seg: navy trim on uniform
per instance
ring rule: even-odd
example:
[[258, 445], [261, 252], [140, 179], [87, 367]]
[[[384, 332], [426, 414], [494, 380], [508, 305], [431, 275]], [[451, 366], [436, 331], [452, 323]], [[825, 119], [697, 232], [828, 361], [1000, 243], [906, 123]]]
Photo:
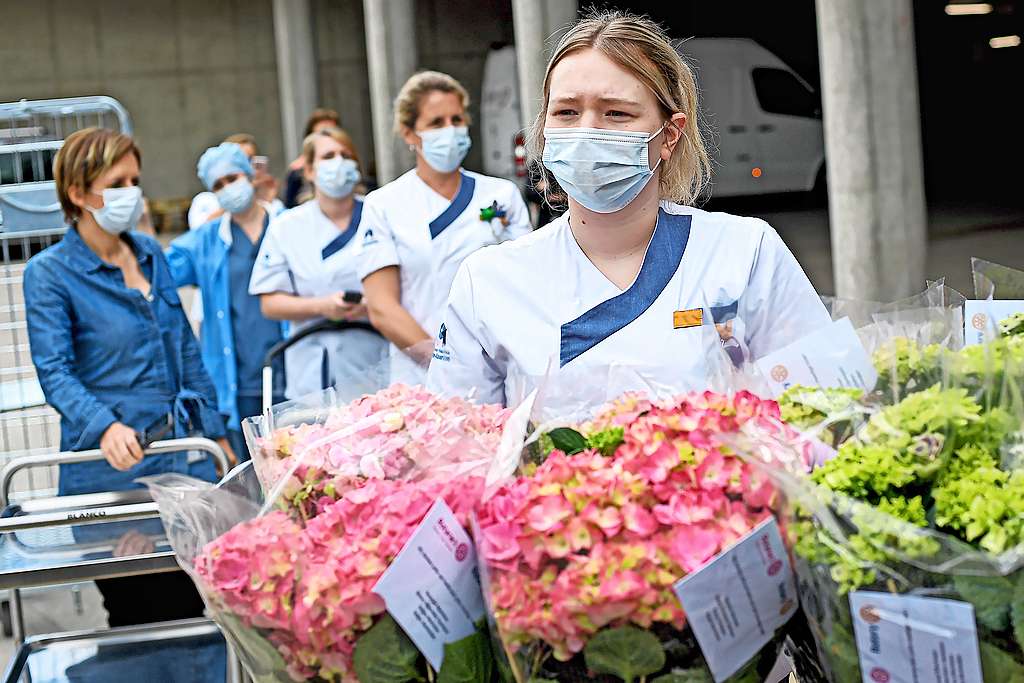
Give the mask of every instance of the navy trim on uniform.
[[652, 305], [667, 286], [678, 269], [689, 238], [691, 219], [690, 215], [673, 215], [659, 209], [658, 223], [636, 280], [630, 288], [618, 295], [599, 304], [572, 321], [561, 325], [560, 352], [560, 366], [564, 366], [616, 332], [635, 321]]
[[431, 239], [435, 239], [463, 213], [471, 202], [475, 189], [475, 179], [461, 172], [461, 180], [458, 192], [444, 212], [429, 223]]
[[711, 306], [710, 309], [712, 320], [715, 324], [721, 324], [737, 317], [738, 306], [738, 302], [735, 301], [730, 304], [719, 306]]
[[326, 246], [322, 249], [322, 260], [325, 260], [342, 249], [348, 244], [358, 231], [361, 220], [361, 216], [363, 203], [355, 199], [349, 223], [345, 231], [340, 234]]

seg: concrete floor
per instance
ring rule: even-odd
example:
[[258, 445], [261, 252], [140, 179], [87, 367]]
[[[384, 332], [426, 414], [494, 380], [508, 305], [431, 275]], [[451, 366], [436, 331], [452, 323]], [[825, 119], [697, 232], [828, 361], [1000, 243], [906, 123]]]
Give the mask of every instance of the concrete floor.
[[[106, 627], [107, 615], [102, 603], [102, 598], [94, 583], [86, 583], [32, 590], [23, 592], [22, 599], [26, 630], [28, 636], [78, 630], [92, 630]], [[5, 669], [15, 653], [14, 642], [8, 638], [0, 638], [0, 670]]]
[[[932, 280], [945, 276], [946, 283], [969, 298], [974, 298], [969, 258], [976, 257], [1024, 270], [1024, 205], [1016, 206], [976, 203], [959, 205], [934, 203], [928, 209], [929, 238], [925, 277]], [[834, 294], [832, 257], [829, 237], [827, 208], [823, 207], [800, 207], [798, 198], [776, 197], [762, 202], [747, 200], [724, 203], [713, 208], [732, 213], [761, 217], [775, 227], [803, 267], [820, 294]]]

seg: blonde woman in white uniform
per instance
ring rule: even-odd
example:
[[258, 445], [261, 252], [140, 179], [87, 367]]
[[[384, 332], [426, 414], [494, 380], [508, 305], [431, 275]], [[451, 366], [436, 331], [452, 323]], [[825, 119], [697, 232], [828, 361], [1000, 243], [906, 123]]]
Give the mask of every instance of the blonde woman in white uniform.
[[[249, 292], [260, 296], [263, 315], [273, 319], [293, 321], [292, 334], [321, 320], [367, 320], [366, 307], [362, 305], [356, 239], [363, 214], [363, 199], [354, 193], [361, 177], [357, 152], [350, 136], [341, 129], [331, 128], [308, 135], [303, 145], [304, 173], [317, 192], [314, 199], [280, 214], [269, 227], [253, 270]], [[285, 351], [286, 397], [292, 399], [332, 386], [351, 397], [386, 385], [386, 342], [378, 335], [360, 330], [314, 333]]]
[[371, 321], [391, 343], [391, 381], [422, 385], [452, 280], [463, 259], [481, 248], [521, 236], [531, 230], [527, 209], [517, 186], [509, 181], [467, 171], [460, 167], [471, 145], [468, 133], [468, 94], [456, 80], [443, 73], [423, 72], [410, 77], [395, 100], [395, 130], [416, 154], [416, 167], [366, 197], [360, 230], [362, 254], [359, 265]]
[[480, 401], [513, 402], [546, 379], [546, 410], [566, 414], [599, 404], [627, 388], [665, 393], [707, 386], [710, 358], [741, 362], [778, 348], [831, 320], [799, 265], [775, 231], [761, 220], [707, 212], [687, 206], [705, 187], [710, 166], [698, 124], [694, 77], [656, 23], [611, 11], [583, 19], [563, 37], [550, 60], [544, 82], [542, 110], [530, 131], [531, 154], [567, 196], [569, 212], [531, 235], [469, 257], [455, 278], [430, 371], [429, 386], [444, 393], [466, 394], [474, 390]]

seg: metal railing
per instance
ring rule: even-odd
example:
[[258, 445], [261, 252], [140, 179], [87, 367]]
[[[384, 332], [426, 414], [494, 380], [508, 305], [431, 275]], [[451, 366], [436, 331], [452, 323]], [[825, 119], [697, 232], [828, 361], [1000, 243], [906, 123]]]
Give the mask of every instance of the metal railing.
[[[58, 526], [67, 526], [155, 518], [160, 516], [156, 502], [140, 502], [136, 499], [118, 503], [111, 493], [99, 494], [91, 501], [88, 495], [74, 496], [72, 502], [82, 507], [59, 507], [58, 499], [52, 499], [46, 504], [36, 503], [36, 511], [26, 514], [23, 507], [17, 515], [0, 518], [0, 534], [13, 534], [20, 531]], [[173, 552], [151, 554], [144, 558], [127, 558], [122, 561], [99, 563], [95, 562], [55, 566], [42, 574], [43, 578], [32, 578], [32, 585], [51, 585], [81, 580], [166, 571], [174, 569]], [[8, 462], [0, 472], [0, 508], [6, 512], [10, 501], [11, 483], [18, 472], [27, 469], [104, 460], [103, 452], [96, 449], [91, 451], [55, 453], [22, 457]], [[214, 459], [223, 475], [229, 468], [229, 460], [219, 445], [211, 440], [203, 438], [186, 438], [156, 442], [145, 450], [145, 455], [152, 455], [190, 451], [203, 452]], [[24, 639], [25, 632], [20, 589], [28, 584], [30, 572], [26, 572], [20, 585], [10, 585], [10, 610], [12, 629], [15, 641], [20, 644]]]

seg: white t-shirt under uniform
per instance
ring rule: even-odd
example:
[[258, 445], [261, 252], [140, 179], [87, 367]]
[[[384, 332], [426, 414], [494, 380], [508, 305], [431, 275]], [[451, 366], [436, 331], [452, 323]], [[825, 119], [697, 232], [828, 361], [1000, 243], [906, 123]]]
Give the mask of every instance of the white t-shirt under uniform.
[[444, 394], [475, 394], [478, 401], [513, 404], [540, 386], [545, 417], [582, 415], [629, 389], [660, 395], [705, 388], [716, 370], [770, 353], [831, 321], [826, 310], [798, 263], [773, 228], [762, 220], [709, 212], [664, 202], [640, 272], [630, 287], [621, 291], [584, 255], [570, 228], [567, 214], [529, 236], [473, 255], [463, 264], [454, 282], [429, 374], [429, 387]]
[[[361, 281], [356, 268], [357, 253], [356, 240], [364, 209], [364, 203], [357, 197], [349, 225], [343, 232], [323, 213], [315, 199], [279, 214], [270, 224], [253, 268], [249, 291], [254, 295], [282, 292], [305, 297], [319, 297], [346, 291], [362, 292]], [[342, 332], [321, 332], [301, 340], [285, 352], [286, 398], [293, 399], [333, 386], [347, 399], [386, 386], [386, 341], [378, 335], [360, 330]], [[323, 319], [315, 319], [292, 326], [292, 334]]]
[[[401, 304], [429, 335], [437, 334], [453, 278], [466, 257], [484, 247], [522, 236], [531, 230], [528, 211], [517, 186], [509, 181], [463, 170], [459, 189], [454, 199], [449, 200], [432, 189], [412, 170], [366, 196], [359, 236], [361, 251], [358, 268], [362, 279], [387, 266], [398, 266], [400, 270]], [[391, 345], [391, 381], [414, 385], [425, 383], [426, 371], [401, 350]], [[484, 220], [482, 211], [492, 206], [505, 217]]]

